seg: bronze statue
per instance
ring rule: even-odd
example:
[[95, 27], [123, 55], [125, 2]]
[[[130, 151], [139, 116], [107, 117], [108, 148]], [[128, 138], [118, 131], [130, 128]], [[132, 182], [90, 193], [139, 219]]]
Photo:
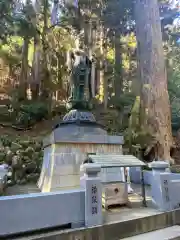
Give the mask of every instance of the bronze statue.
[[71, 52], [70, 59], [70, 66], [69, 66], [71, 71], [70, 76], [70, 95], [69, 102], [71, 105], [71, 109], [74, 105], [78, 105], [82, 107], [82, 105], [87, 107], [92, 99], [92, 94], [91, 75], [91, 71], [92, 61], [86, 56], [84, 52], [80, 51], [74, 51], [76, 52]]

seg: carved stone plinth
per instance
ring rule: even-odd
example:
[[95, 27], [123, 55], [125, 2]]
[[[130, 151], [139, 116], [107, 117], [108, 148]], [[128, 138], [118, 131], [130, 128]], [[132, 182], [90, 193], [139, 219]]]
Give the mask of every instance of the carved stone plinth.
[[91, 112], [83, 112], [76, 110], [72, 110], [64, 117], [63, 122], [58, 125], [53, 131], [44, 141], [44, 156], [42, 168], [40, 177], [38, 182], [38, 186], [41, 190], [43, 192], [72, 189], [79, 188], [80, 184], [80, 166], [87, 157], [87, 153], [113, 153], [122, 154], [123, 136], [109, 136], [105, 130], [101, 126], [97, 124], [95, 119]]

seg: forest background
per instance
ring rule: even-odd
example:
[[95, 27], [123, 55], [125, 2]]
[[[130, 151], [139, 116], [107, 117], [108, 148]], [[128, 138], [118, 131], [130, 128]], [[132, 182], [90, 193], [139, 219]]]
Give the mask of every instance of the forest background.
[[[177, 164], [180, 160], [180, 48], [179, 1], [161, 0], [133, 0], [78, 0], [66, 0], [62, 1], [52, 0], [0, 0], [0, 128], [1, 138], [0, 161], [12, 164], [12, 156], [17, 156], [17, 150], [23, 148], [20, 166], [23, 162], [40, 167], [42, 157], [41, 148], [41, 139], [52, 130], [53, 124], [60, 120], [67, 111], [65, 105], [67, 101], [69, 92], [69, 70], [67, 64], [69, 51], [80, 45], [89, 57], [94, 59], [95, 73], [94, 71], [96, 97], [93, 101], [94, 106], [93, 111], [98, 122], [104, 125], [109, 133], [119, 135], [123, 134], [125, 138], [124, 152], [133, 154], [146, 161], [157, 159], [164, 160]], [[34, 162], [30, 161], [30, 157]]]

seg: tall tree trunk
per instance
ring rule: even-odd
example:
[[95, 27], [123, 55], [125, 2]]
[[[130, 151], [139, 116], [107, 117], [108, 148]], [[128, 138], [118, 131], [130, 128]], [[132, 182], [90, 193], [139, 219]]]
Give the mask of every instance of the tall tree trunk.
[[33, 100], [37, 99], [39, 95], [40, 81], [40, 63], [41, 53], [40, 38], [39, 33], [36, 33], [36, 36], [34, 38], [34, 54], [33, 58], [32, 73], [32, 81], [31, 85], [32, 97]]
[[104, 52], [103, 46], [104, 38], [104, 31], [102, 23], [101, 22], [98, 30], [99, 34], [99, 46], [100, 56], [97, 64], [98, 70], [98, 81], [97, 79], [98, 83], [98, 94], [100, 103], [103, 104], [104, 100], [104, 60], [103, 62]]
[[62, 90], [63, 88], [62, 73], [61, 66], [62, 62], [61, 55], [59, 54], [57, 54], [57, 79], [59, 88]]
[[22, 50], [22, 62], [21, 66], [20, 81], [20, 96], [19, 96], [21, 100], [25, 100], [26, 98], [27, 84], [28, 68], [28, 57], [29, 43], [29, 39], [30, 38], [26, 37], [25, 36]]
[[[40, 80], [41, 82], [40, 75], [40, 69], [41, 51], [41, 45], [40, 34], [37, 30], [35, 33], [34, 40], [34, 49], [32, 67], [32, 75], [30, 87], [31, 89], [31, 96], [33, 100], [35, 100], [39, 97], [40, 85]], [[34, 11], [32, 15], [31, 16], [31, 21], [35, 30], [37, 27], [37, 23], [40, 12], [40, 3], [36, 1], [36, 2], [34, 6]]]
[[108, 107], [108, 81], [107, 66], [108, 65], [107, 58], [107, 35], [105, 32], [104, 40], [103, 49], [103, 53], [104, 65], [103, 63], [104, 67], [103, 65], [104, 69], [104, 109], [107, 109]]
[[41, 82], [41, 85], [42, 99], [49, 97], [48, 90], [47, 91], [49, 80], [50, 82], [50, 73], [48, 63], [48, 46], [47, 39], [48, 21], [48, 9], [49, 5], [48, 4], [48, 0], [43, 0], [43, 21], [44, 23], [42, 35], [43, 51], [43, 58], [42, 65], [43, 71], [43, 78]]
[[159, 10], [157, 0], [136, 0], [135, 3], [136, 33], [138, 44], [139, 59], [140, 69], [140, 75], [142, 83], [142, 87], [141, 98], [144, 111], [144, 119], [146, 127], [148, 127], [151, 132], [156, 139], [157, 153], [157, 158], [161, 160], [167, 161], [171, 161], [170, 154], [170, 149], [172, 145], [172, 140], [171, 119], [169, 99], [167, 88], [167, 77], [166, 73], [163, 49], [161, 28], [160, 21]]
[[120, 36], [121, 38], [120, 30], [119, 29], [115, 30], [114, 44], [115, 52], [115, 58], [114, 75], [114, 80], [115, 96], [119, 98], [122, 91], [123, 84], [122, 73], [122, 67], [123, 69], [122, 62], [122, 54], [121, 47]]

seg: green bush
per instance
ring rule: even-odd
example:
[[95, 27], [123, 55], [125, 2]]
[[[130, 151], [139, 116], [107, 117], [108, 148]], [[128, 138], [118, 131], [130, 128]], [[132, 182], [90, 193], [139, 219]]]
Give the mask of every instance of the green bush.
[[29, 182], [33, 182], [36, 183], [39, 177], [40, 172], [43, 159], [42, 142], [37, 140], [32, 139], [22, 140], [21, 138], [17, 138], [13, 139], [8, 136], [1, 136], [0, 141], [0, 164], [1, 164], [5, 163], [9, 165], [10, 169], [11, 169], [12, 175], [9, 179], [11, 182], [11, 184], [16, 184], [14, 183], [20, 184]]
[[59, 115], [57, 116], [65, 115], [67, 111], [66, 106], [64, 105], [57, 105], [53, 107], [52, 111], [52, 115], [54, 116]]
[[23, 104], [19, 107], [19, 108], [17, 116], [15, 121], [15, 125], [26, 127], [32, 126], [33, 125], [37, 122], [38, 122], [48, 117], [48, 107], [46, 103], [38, 102], [33, 102], [35, 103]]
[[35, 103], [37, 102], [25, 105], [21, 105], [20, 107], [20, 111], [22, 111], [24, 113], [28, 114], [32, 117], [36, 119], [38, 121], [42, 120], [42, 119], [47, 117], [48, 115], [48, 109], [47, 104], [41, 102], [37, 103]]
[[0, 106], [0, 122], [11, 122], [12, 120], [12, 115], [14, 115], [10, 112], [9, 111], [8, 107], [6, 106]]
[[172, 173], [180, 173], [180, 166], [171, 166], [170, 169]]
[[150, 171], [152, 171], [152, 167], [151, 169], [148, 165], [145, 165], [143, 168], [143, 170]]

